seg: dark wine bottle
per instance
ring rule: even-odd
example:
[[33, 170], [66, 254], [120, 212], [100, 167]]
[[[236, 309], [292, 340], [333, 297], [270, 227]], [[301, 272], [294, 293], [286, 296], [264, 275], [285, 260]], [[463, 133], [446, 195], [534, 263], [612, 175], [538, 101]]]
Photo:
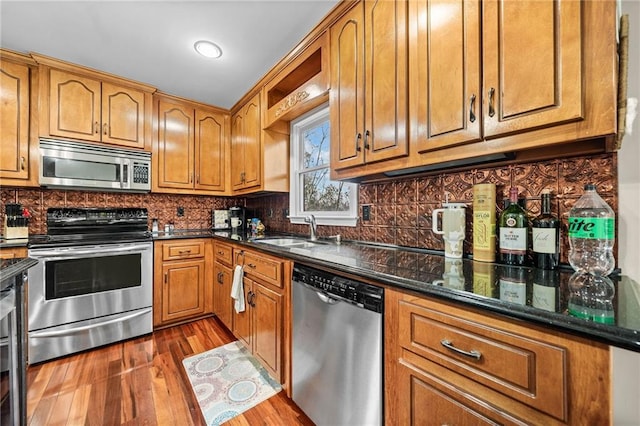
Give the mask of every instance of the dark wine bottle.
[[557, 217], [551, 213], [551, 194], [546, 190], [541, 193], [541, 214], [532, 221], [532, 245], [534, 266], [541, 269], [548, 269], [553, 270], [558, 267], [559, 255], [559, 243], [560, 223]]
[[499, 245], [500, 261], [505, 264], [510, 265], [523, 265], [526, 263], [528, 242], [528, 220], [526, 212], [518, 203], [518, 189], [511, 186], [509, 198], [511, 202], [509, 206], [501, 213], [499, 226], [500, 230]]

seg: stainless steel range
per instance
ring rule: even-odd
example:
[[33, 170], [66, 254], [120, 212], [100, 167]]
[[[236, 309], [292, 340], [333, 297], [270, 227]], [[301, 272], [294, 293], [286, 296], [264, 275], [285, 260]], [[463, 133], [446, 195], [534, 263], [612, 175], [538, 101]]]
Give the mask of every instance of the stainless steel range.
[[30, 240], [28, 256], [38, 260], [38, 264], [29, 271], [28, 310], [28, 359], [31, 364], [152, 332], [152, 303], [153, 249], [147, 222], [148, 218], [146, 208], [96, 208], [80, 209], [50, 208], [47, 212], [48, 235]]

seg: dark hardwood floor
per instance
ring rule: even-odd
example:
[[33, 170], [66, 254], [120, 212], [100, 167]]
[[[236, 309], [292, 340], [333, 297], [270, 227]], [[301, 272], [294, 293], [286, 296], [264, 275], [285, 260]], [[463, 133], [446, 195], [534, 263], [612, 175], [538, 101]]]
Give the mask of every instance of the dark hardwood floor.
[[[27, 375], [28, 425], [205, 425], [204, 421], [182, 364], [184, 358], [228, 343], [236, 339], [214, 318], [208, 318], [187, 324], [157, 331], [150, 335], [122, 342], [28, 367]], [[229, 425], [314, 425], [286, 395], [284, 391], [228, 422]]]

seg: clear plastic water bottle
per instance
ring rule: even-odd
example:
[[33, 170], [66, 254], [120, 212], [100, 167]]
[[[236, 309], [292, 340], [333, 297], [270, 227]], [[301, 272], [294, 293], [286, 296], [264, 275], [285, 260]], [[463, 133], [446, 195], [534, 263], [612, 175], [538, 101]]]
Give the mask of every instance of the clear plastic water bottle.
[[568, 226], [569, 230], [568, 234], [570, 247], [569, 256], [569, 261], [572, 267], [578, 272], [586, 273], [603, 276], [609, 275], [615, 267], [615, 260], [613, 254], [613, 247], [615, 239], [615, 217], [613, 209], [597, 194], [595, 184], [588, 184], [584, 186], [585, 192], [569, 212]]

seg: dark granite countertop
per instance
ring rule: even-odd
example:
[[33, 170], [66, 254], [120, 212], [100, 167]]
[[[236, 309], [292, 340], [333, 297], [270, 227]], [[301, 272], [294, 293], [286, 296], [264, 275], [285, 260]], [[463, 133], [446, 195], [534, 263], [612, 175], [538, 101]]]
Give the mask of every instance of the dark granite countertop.
[[26, 271], [37, 264], [37, 260], [28, 257], [24, 258], [20, 258], [4, 259], [0, 260], [0, 284], [1, 282], [0, 292], [13, 283], [12, 278]]
[[241, 244], [323, 269], [361, 276], [388, 286], [457, 302], [503, 315], [513, 319], [529, 321], [558, 330], [597, 340], [615, 346], [640, 352], [640, 284], [626, 276], [610, 276], [610, 283], [597, 283], [596, 290], [607, 289], [610, 303], [603, 305], [606, 309], [596, 309], [591, 302], [595, 296], [594, 291], [572, 291], [571, 279], [574, 271], [570, 268], [562, 268], [555, 272], [541, 270], [530, 267], [515, 267], [474, 261], [470, 259], [454, 260], [445, 258], [440, 252], [360, 242], [347, 241], [337, 245], [334, 241], [307, 247], [280, 247], [259, 242], [277, 235], [267, 235], [263, 238], [232, 235], [228, 232], [213, 232], [215, 238]]

